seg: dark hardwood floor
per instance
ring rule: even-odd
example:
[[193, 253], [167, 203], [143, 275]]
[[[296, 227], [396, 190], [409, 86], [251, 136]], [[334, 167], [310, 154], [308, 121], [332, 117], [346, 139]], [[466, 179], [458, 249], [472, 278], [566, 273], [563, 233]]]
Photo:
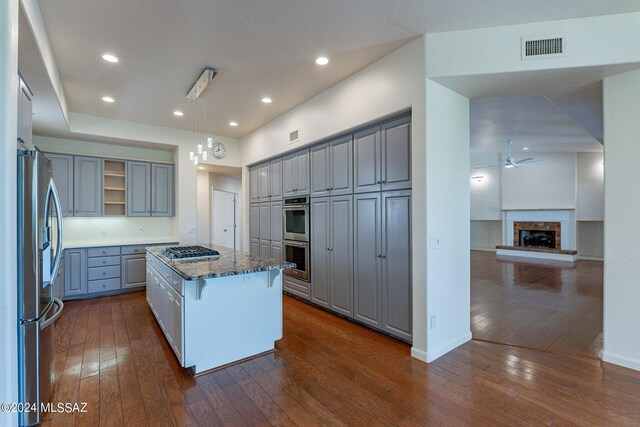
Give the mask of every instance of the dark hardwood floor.
[[343, 426], [400, 425], [640, 425], [640, 373], [590, 359], [480, 342], [467, 343], [428, 365], [410, 357], [410, 346], [290, 298], [284, 297], [284, 338], [277, 343], [277, 352], [194, 379], [179, 366], [146, 304], [143, 293], [68, 303], [56, 326], [56, 369], [59, 376], [53, 402], [88, 402], [87, 414], [52, 414], [45, 426], [172, 426], [339, 425]]
[[499, 260], [493, 252], [471, 251], [471, 328], [474, 339], [599, 358], [602, 350], [603, 290], [603, 263], [596, 261], [578, 261], [572, 264], [549, 261], [526, 261], [521, 258], [503, 258]]

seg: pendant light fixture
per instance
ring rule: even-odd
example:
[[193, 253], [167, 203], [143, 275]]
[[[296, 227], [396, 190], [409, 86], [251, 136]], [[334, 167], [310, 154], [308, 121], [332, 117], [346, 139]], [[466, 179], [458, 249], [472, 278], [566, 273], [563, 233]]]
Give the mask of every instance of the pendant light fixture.
[[[218, 73], [212, 68], [207, 66], [187, 94], [186, 97], [193, 101], [194, 113], [192, 116], [194, 124], [194, 134], [204, 133], [207, 129], [206, 123], [208, 118], [206, 108], [206, 102], [202, 108], [198, 108], [198, 99], [212, 80]], [[206, 139], [206, 149], [203, 142], [198, 142], [195, 150], [189, 151], [189, 159], [197, 166], [200, 160], [204, 161], [208, 161], [208, 149], [212, 148], [213, 144], [213, 138], [209, 135]], [[200, 114], [202, 114], [202, 120], [200, 120]]]

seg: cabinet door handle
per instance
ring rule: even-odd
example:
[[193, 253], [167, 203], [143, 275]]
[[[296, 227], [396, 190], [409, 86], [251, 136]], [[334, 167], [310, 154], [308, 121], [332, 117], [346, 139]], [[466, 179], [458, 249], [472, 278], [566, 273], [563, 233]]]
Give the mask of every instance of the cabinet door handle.
[[383, 255], [379, 254], [377, 255], [376, 256], [376, 257], [381, 258], [383, 257], [381, 256]]
[[386, 255], [381, 255], [382, 260], [383, 259], [386, 259]]
[[375, 182], [377, 183], [375, 184], [380, 184], [383, 182], [379, 180]]
[[328, 187], [327, 186], [326, 191], [330, 191], [332, 189]]

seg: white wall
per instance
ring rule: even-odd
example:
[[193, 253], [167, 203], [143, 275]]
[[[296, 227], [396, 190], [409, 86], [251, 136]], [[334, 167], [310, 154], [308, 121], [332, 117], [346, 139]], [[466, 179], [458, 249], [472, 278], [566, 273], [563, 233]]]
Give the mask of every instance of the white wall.
[[540, 160], [547, 160], [544, 163], [516, 168], [503, 168], [502, 177], [502, 209], [506, 210], [529, 209], [574, 209], [576, 205], [576, 153], [527, 153], [527, 157], [533, 157]]
[[[569, 20], [562, 20], [452, 32], [427, 34], [427, 47], [430, 60], [427, 67], [428, 77], [506, 73], [524, 71], [579, 67], [640, 62], [640, 50], [631, 48], [640, 44], [640, 12]], [[568, 53], [564, 56], [537, 60], [521, 60], [521, 37], [543, 37], [563, 34], [566, 40]]]
[[[413, 198], [412, 203], [413, 227], [413, 346], [418, 357], [426, 358], [426, 210], [425, 92], [424, 63], [425, 59], [424, 38], [420, 37], [367, 67], [241, 139], [242, 160], [244, 166], [363, 125], [397, 112], [412, 108], [412, 168]], [[243, 244], [248, 248], [248, 211], [249, 207], [248, 172], [245, 167], [243, 183]], [[300, 130], [300, 141], [294, 144], [288, 144], [288, 133], [296, 129]]]
[[[242, 181], [202, 170], [198, 170], [197, 177], [197, 241], [201, 243], [208, 243], [212, 242], [211, 233], [212, 201], [212, 189], [227, 191], [237, 193], [241, 196], [242, 190]], [[238, 250], [243, 250], [241, 246]], [[237, 243], [241, 245], [242, 241]]]
[[577, 248], [580, 259], [604, 260], [604, 221], [577, 221], [576, 226]]
[[[16, 72], [18, 61], [18, 0], [2, 0], [0, 6], [0, 196], [0, 284], [0, 344], [0, 402], [18, 402], [17, 319], [17, 243], [16, 227], [17, 219], [16, 205], [17, 173], [16, 146], [18, 77]], [[17, 425], [17, 413], [0, 412], [0, 425], [9, 426]]]
[[476, 250], [495, 251], [497, 245], [503, 245], [502, 226], [502, 220], [471, 220], [470, 225], [470, 246], [472, 250]]
[[637, 213], [640, 209], [640, 186], [636, 184], [640, 178], [640, 170], [636, 162], [640, 156], [640, 122], [637, 115], [640, 110], [640, 69], [604, 79], [603, 89], [605, 157], [606, 161], [605, 174], [605, 244], [604, 281], [604, 360], [640, 370], [640, 253], [640, 245], [637, 240], [640, 235], [640, 222], [637, 218]]
[[163, 241], [168, 242], [178, 241], [175, 231], [175, 219], [168, 217], [109, 217], [81, 218], [69, 217], [63, 219], [64, 241], [64, 247], [80, 247], [84, 245], [116, 245], [140, 243], [154, 243]]
[[427, 186], [426, 232], [430, 239], [440, 238], [441, 248], [427, 247], [427, 320], [436, 315], [436, 326], [429, 324], [426, 361], [432, 361], [461, 344], [471, 339], [470, 324], [470, 228], [469, 133], [469, 100], [462, 96], [428, 79], [426, 85], [426, 116], [428, 124], [426, 136]]
[[477, 176], [482, 176], [482, 179], [471, 179], [471, 220], [501, 220], [502, 176], [502, 168], [484, 169], [474, 169], [480, 165], [490, 165], [500, 163], [500, 153], [471, 153], [470, 177]]
[[165, 150], [140, 147], [126, 147], [126, 149], [122, 146], [95, 142], [84, 140], [73, 140], [36, 135], [34, 135], [34, 145], [38, 147], [41, 151], [102, 157], [107, 157], [129, 160], [137, 160], [155, 162], [173, 163], [173, 149]]
[[577, 153], [577, 194], [576, 219], [579, 221], [604, 221], [604, 158], [602, 152], [598, 153]]
[[[136, 144], [145, 144], [151, 146], [158, 144], [174, 149], [174, 160], [176, 171], [176, 217], [177, 229], [175, 233], [181, 244], [195, 243], [198, 239], [197, 230], [197, 169], [189, 159], [188, 154], [200, 141], [204, 141], [207, 135], [176, 129], [74, 113], [70, 113], [70, 130], [74, 133], [87, 137], [114, 138], [123, 141], [131, 141]], [[224, 166], [241, 166], [239, 140], [214, 135], [214, 140], [223, 142], [227, 148], [227, 154], [223, 160], [211, 159], [203, 163]]]

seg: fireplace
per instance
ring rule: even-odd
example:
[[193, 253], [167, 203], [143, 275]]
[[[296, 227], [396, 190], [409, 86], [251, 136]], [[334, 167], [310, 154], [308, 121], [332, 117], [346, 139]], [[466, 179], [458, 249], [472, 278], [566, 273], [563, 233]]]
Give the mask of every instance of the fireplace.
[[573, 262], [577, 259], [575, 232], [575, 214], [574, 209], [505, 209], [503, 216], [503, 245], [496, 245], [496, 253], [500, 256], [511, 256]]
[[513, 222], [513, 238], [514, 246], [519, 247], [561, 249], [561, 222]]
[[544, 248], [555, 248], [555, 231], [551, 231], [519, 230], [519, 246], [523, 247]]

